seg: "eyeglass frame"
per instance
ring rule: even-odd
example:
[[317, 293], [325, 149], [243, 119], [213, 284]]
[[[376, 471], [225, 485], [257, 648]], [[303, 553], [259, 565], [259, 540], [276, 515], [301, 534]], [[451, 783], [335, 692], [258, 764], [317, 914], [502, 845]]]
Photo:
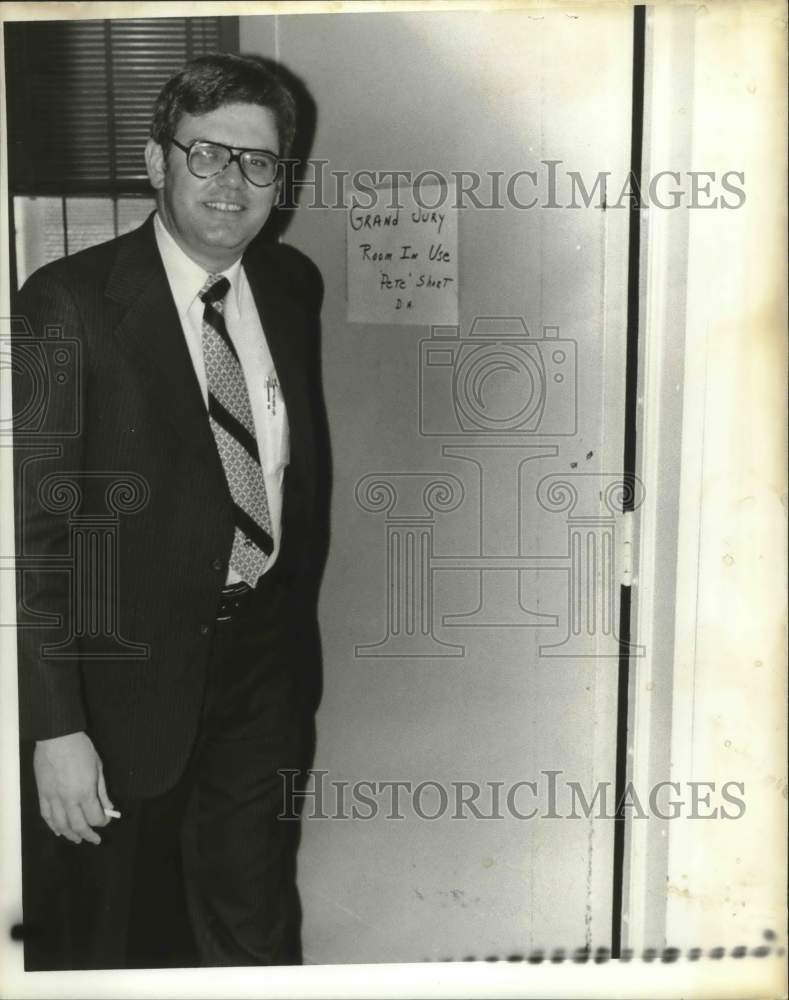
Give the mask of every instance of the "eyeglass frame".
[[[181, 143], [173, 137], [169, 140], [178, 148], [185, 153], [187, 167], [190, 173], [199, 179], [209, 179], [217, 176], [223, 172], [234, 162], [238, 163], [240, 172], [246, 181], [257, 188], [266, 188], [277, 182], [276, 173], [279, 169], [281, 161], [279, 156], [275, 154], [270, 150], [254, 147], [232, 147], [216, 141], [198, 138], [194, 139], [187, 146]], [[193, 147], [200, 143], [207, 144], [225, 149], [230, 155], [228, 162], [219, 170], [212, 174], [202, 177], [194, 172], [190, 165], [190, 154]], [[246, 153], [263, 153], [274, 158], [275, 162], [275, 177], [266, 184], [258, 184], [250, 179], [245, 172], [241, 158]]]

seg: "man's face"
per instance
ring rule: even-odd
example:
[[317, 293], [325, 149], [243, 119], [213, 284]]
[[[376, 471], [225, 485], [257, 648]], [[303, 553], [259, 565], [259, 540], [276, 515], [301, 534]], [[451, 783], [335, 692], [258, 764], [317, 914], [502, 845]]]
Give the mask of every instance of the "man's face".
[[[266, 222], [278, 193], [278, 183], [263, 188], [254, 186], [243, 177], [238, 162], [230, 163], [221, 173], [206, 179], [197, 178], [188, 171], [186, 153], [172, 145], [166, 159], [160, 146], [150, 139], [145, 153], [149, 177], [158, 194], [159, 211], [165, 226], [181, 247], [191, 258], [210, 272], [223, 270], [240, 257], [246, 247]], [[275, 120], [272, 111], [257, 105], [243, 103], [225, 105], [209, 113], [197, 116], [182, 115], [174, 139], [187, 146], [195, 139], [215, 141], [234, 148], [243, 147], [279, 152], [279, 142]]]

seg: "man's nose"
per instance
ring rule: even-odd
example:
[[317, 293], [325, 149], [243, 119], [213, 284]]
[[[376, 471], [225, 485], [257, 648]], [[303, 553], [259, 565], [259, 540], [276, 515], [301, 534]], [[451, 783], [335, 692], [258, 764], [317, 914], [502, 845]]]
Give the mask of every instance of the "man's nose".
[[245, 180], [240, 168], [240, 164], [238, 160], [233, 160], [222, 170], [218, 176], [219, 180], [224, 186], [233, 187], [239, 187], [243, 185]]

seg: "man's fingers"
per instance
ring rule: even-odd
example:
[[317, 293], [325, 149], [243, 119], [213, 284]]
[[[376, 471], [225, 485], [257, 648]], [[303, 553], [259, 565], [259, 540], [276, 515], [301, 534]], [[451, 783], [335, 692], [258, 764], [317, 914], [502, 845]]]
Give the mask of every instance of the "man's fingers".
[[106, 816], [98, 798], [95, 795], [82, 802], [82, 811], [86, 820], [91, 827], [104, 826], [110, 822], [110, 818]]
[[97, 786], [98, 796], [103, 811], [104, 809], [115, 810], [115, 808], [108, 794], [102, 767], [100, 765], [99, 770]]
[[49, 828], [57, 837], [61, 833], [56, 829], [50, 804], [45, 798], [39, 798], [40, 812], [42, 818]]
[[65, 810], [59, 800], [52, 800], [50, 803], [51, 819], [55, 832], [61, 835], [65, 833], [68, 826], [68, 822], [66, 817]]
[[82, 839], [97, 845], [101, 843], [101, 839], [97, 833], [89, 826], [79, 805], [73, 804], [69, 804], [66, 809], [70, 830], [80, 839], [76, 842], [81, 842]]
[[52, 814], [52, 829], [57, 835], [61, 835], [75, 843], [80, 843], [81, 839], [72, 830], [64, 807], [59, 799], [55, 799], [50, 802]]

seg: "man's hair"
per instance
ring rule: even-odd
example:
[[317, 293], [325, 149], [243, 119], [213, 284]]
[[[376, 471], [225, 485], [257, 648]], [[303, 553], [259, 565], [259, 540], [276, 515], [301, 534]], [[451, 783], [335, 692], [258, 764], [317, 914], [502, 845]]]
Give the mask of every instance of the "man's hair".
[[296, 128], [296, 104], [293, 94], [283, 81], [274, 64], [262, 58], [227, 54], [212, 54], [193, 59], [164, 85], [155, 103], [151, 125], [151, 137], [166, 150], [174, 137], [182, 116], [206, 114], [227, 104], [238, 103], [254, 104], [269, 109], [274, 116], [280, 145], [279, 154], [281, 158], [287, 157], [291, 150]]

